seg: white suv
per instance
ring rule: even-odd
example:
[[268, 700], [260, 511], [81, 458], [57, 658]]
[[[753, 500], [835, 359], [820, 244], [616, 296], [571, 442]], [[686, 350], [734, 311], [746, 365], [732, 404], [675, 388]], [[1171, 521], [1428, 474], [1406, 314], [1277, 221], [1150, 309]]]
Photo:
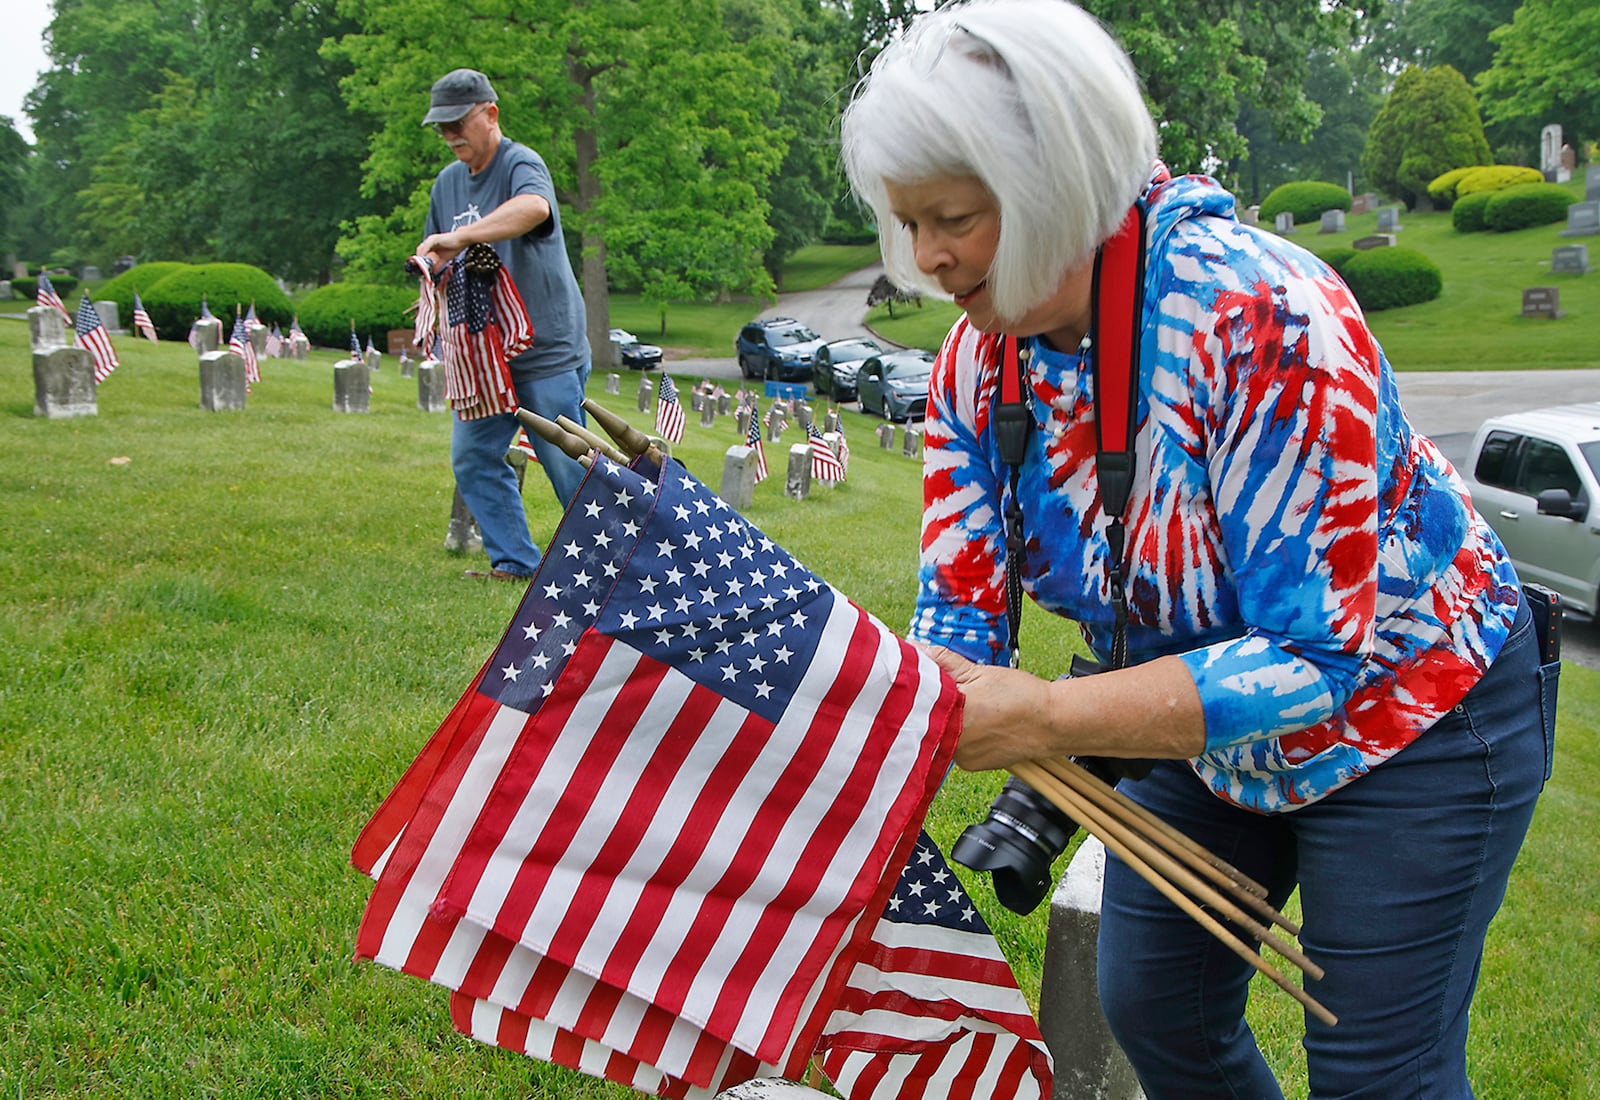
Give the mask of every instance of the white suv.
[[1555, 589], [1568, 609], [1594, 618], [1600, 589], [1600, 428], [1600, 402], [1561, 406], [1489, 418], [1477, 431], [1466, 472], [1474, 505], [1502, 539], [1523, 581]]

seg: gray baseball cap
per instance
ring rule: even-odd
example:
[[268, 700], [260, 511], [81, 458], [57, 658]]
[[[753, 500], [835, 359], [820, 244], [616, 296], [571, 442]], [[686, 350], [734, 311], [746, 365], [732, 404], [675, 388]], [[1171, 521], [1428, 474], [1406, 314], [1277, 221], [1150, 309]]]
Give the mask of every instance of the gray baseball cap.
[[430, 108], [421, 125], [453, 122], [463, 118], [477, 103], [496, 102], [498, 98], [486, 76], [477, 70], [462, 68], [451, 71], [432, 85]]

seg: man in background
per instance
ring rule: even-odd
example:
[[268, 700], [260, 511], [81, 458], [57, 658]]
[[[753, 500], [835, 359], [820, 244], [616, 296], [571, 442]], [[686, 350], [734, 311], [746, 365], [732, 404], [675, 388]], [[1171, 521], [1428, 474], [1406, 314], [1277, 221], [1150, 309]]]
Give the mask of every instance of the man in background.
[[[553, 183], [546, 164], [536, 152], [503, 136], [498, 121], [497, 95], [483, 72], [456, 68], [432, 86], [430, 109], [423, 121], [444, 139], [458, 159], [439, 174], [432, 189], [425, 235], [416, 252], [437, 270], [472, 243], [491, 243], [508, 270], [522, 298], [535, 333], [534, 345], [508, 364], [520, 405], [552, 420], [561, 415], [585, 424], [582, 402], [591, 364], [583, 300], [564, 245]], [[479, 528], [490, 563], [489, 571], [468, 570], [466, 576], [504, 580], [527, 580], [537, 568], [541, 554], [531, 538], [516, 473], [505, 459], [520, 424], [510, 413], [453, 422], [451, 458], [457, 485]], [[539, 461], [563, 507], [572, 499], [585, 471], [554, 445], [537, 438], [532, 441]]]

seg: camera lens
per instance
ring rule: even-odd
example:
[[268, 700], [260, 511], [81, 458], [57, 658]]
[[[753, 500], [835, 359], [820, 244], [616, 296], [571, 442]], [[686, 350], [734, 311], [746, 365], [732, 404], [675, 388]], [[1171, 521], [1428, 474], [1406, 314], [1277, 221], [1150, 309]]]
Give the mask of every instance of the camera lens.
[[966, 867], [990, 873], [998, 901], [1012, 911], [1024, 914], [1033, 911], [1048, 893], [1051, 883], [1051, 864], [1063, 851], [1078, 827], [1071, 818], [1018, 778], [1008, 778], [1000, 794], [995, 799], [985, 820], [964, 830], [951, 851], [951, 857]]

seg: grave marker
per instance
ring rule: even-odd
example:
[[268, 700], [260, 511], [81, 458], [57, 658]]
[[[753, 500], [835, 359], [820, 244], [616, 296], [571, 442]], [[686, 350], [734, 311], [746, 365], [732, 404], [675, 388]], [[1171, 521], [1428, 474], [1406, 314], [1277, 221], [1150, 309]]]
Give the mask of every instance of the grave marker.
[[1324, 234], [1345, 232], [1345, 214], [1343, 210], [1335, 208], [1323, 212], [1320, 221], [1319, 233]]
[[812, 460], [810, 443], [796, 443], [789, 449], [785, 485], [785, 495], [795, 500], [804, 500], [808, 498], [811, 484], [811, 470]]
[[118, 306], [116, 302], [111, 300], [95, 300], [92, 304], [102, 323], [109, 334], [125, 334], [125, 330], [120, 326]]
[[1522, 317], [1555, 319], [1566, 315], [1559, 307], [1559, 290], [1554, 287], [1534, 287], [1523, 290]]
[[97, 266], [92, 264], [83, 266], [80, 272], [80, 281], [85, 282], [99, 281], [102, 277], [101, 269]]
[[202, 356], [218, 350], [225, 346], [222, 337], [222, 322], [218, 317], [196, 319], [193, 327], [197, 353]]
[[415, 328], [402, 328], [386, 330], [386, 350], [389, 355], [398, 356], [414, 345], [415, 341]]
[[221, 411], [246, 408], [247, 395], [245, 365], [242, 356], [224, 349], [203, 352], [199, 357], [200, 406], [209, 411]]
[[475, 521], [457, 485], [454, 489], [451, 514], [444, 542], [446, 551], [458, 553], [475, 553], [482, 549], [482, 538]]
[[1582, 276], [1589, 272], [1587, 245], [1582, 245], [1556, 246], [1552, 251], [1551, 274], [1570, 274]]
[[650, 410], [651, 402], [655, 387], [647, 376], [641, 375], [636, 400], [638, 412], [646, 412]]
[[1585, 200], [1593, 202], [1600, 201], [1600, 164], [1592, 163], [1586, 167], [1585, 178]]
[[425, 359], [417, 366], [418, 408], [425, 412], [447, 412], [448, 406], [445, 396], [445, 379], [442, 364], [437, 360]]
[[741, 443], [727, 448], [719, 493], [720, 498], [736, 511], [743, 511], [751, 506], [755, 484], [756, 464], [754, 449]]
[[46, 352], [54, 348], [70, 346], [67, 336], [66, 322], [61, 313], [50, 307], [33, 306], [27, 310], [32, 348], [34, 353]]
[[620, 375], [614, 372], [611, 372], [606, 375], [605, 388], [605, 392], [609, 395], [620, 395]]
[[880, 448], [886, 450], [892, 450], [894, 441], [895, 429], [893, 425], [886, 423], [878, 426], [875, 430]]
[[1284, 236], [1293, 235], [1295, 228], [1294, 216], [1292, 212], [1284, 211], [1275, 216], [1275, 233]]
[[902, 454], [907, 457], [917, 458], [921, 456], [922, 450], [922, 431], [912, 427], [908, 424], [904, 430]]
[[706, 428], [714, 427], [717, 413], [715, 402], [707, 395], [700, 398], [700, 426]]
[[1351, 215], [1360, 215], [1369, 213], [1376, 209], [1380, 198], [1374, 193], [1366, 192], [1353, 197]]
[[33, 365], [35, 388], [34, 415], [50, 419], [57, 419], [97, 415], [97, 399], [93, 358], [86, 348], [57, 346], [33, 352]]
[[1402, 227], [1399, 223], [1401, 208], [1397, 206], [1381, 208], [1377, 214], [1377, 234], [1394, 234], [1402, 231]]
[[1568, 207], [1567, 226], [1559, 235], [1565, 237], [1586, 236], [1600, 234], [1600, 200], [1570, 204]]
[[1547, 182], [1559, 182], [1557, 178], [1560, 167], [1560, 152], [1562, 144], [1562, 127], [1558, 124], [1549, 124], [1542, 129], [1540, 142], [1541, 160], [1540, 168]]
[[1383, 247], [1393, 247], [1396, 243], [1394, 234], [1380, 233], [1356, 239], [1351, 246], [1358, 251], [1363, 251]]
[[1253, 205], [1243, 209], [1239, 213], [1239, 220], [1246, 225], [1259, 227], [1260, 223], [1259, 210], [1259, 205]]
[[370, 372], [366, 363], [358, 360], [347, 360], [334, 365], [334, 393], [332, 407], [335, 412], [348, 413], [368, 413], [370, 409]]

